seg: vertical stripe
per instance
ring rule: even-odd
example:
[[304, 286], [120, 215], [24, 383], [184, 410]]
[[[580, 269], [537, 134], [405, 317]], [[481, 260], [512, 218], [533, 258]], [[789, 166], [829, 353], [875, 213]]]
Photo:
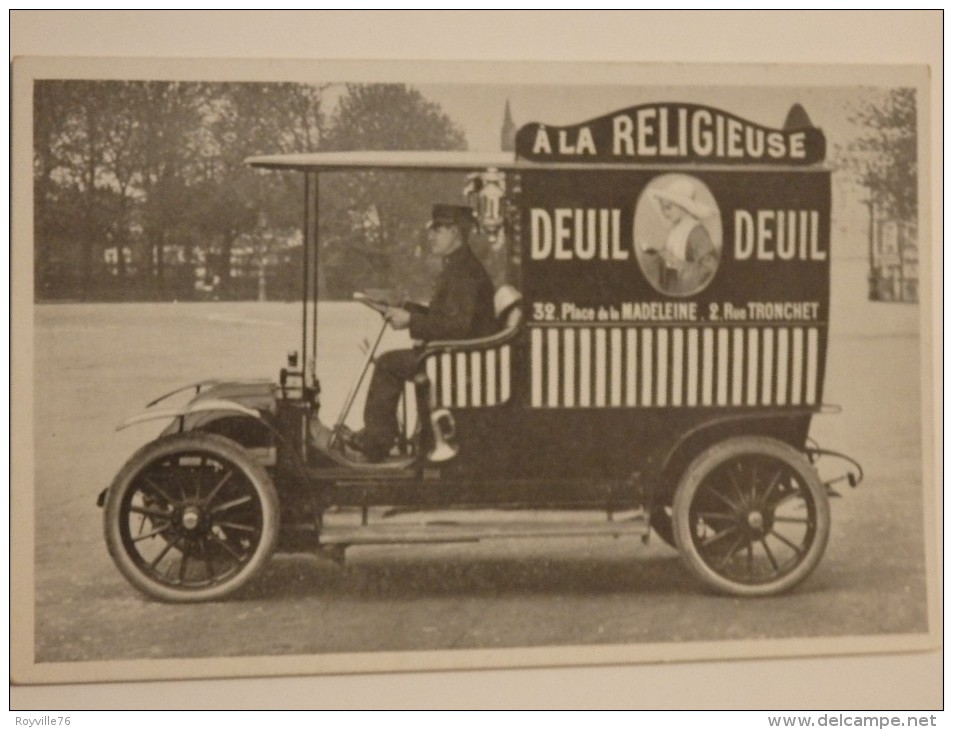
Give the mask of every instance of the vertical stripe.
[[440, 355], [440, 385], [441, 387], [440, 400], [441, 405], [447, 407], [451, 406], [453, 402], [452, 389], [453, 384], [452, 361], [452, 356], [448, 353]]
[[566, 328], [563, 332], [564, 340], [563, 344], [564, 362], [563, 385], [563, 405], [569, 407], [573, 407], [576, 401], [575, 397], [576, 387], [576, 343], [575, 330], [572, 328]]
[[595, 392], [594, 405], [598, 407], [604, 407], [606, 404], [606, 384], [607, 377], [606, 339], [607, 333], [604, 328], [598, 328], [594, 330], [595, 348]]
[[744, 355], [745, 350], [744, 345], [744, 330], [736, 327], [733, 331], [732, 377], [732, 385], [731, 404], [737, 406], [743, 404], [743, 377]]
[[510, 355], [511, 351], [510, 345], [505, 345], [500, 352], [500, 393], [499, 400], [501, 403], [509, 400], [510, 395], [511, 373]]
[[717, 388], [716, 397], [718, 405], [723, 406], [727, 404], [728, 400], [729, 374], [729, 337], [730, 331], [726, 328], [716, 329], [717, 337]]
[[685, 330], [681, 327], [672, 329], [672, 349], [673, 357], [672, 380], [672, 406], [682, 406], [684, 358], [684, 340]]
[[467, 405], [468, 389], [467, 353], [461, 352], [456, 355], [454, 376], [456, 385], [456, 400], [454, 405], [458, 407], [462, 407]]
[[818, 378], [818, 330], [815, 328], [809, 328], [807, 335], [807, 366], [806, 389], [806, 404], [815, 404], [817, 400]]
[[443, 354], [440, 359], [439, 375], [441, 387], [440, 388], [440, 401], [442, 406], [448, 407], [452, 405], [453, 399], [453, 368], [452, 370], [453, 359], [450, 354]]
[[495, 405], [499, 403], [497, 392], [497, 351], [491, 349], [486, 354], [486, 378], [487, 382], [486, 393], [486, 400], [488, 405]]
[[[430, 392], [429, 396], [431, 400], [439, 405], [439, 391], [438, 389], [440, 384], [438, 378], [438, 361], [437, 357], [428, 357], [425, 362], [426, 372], [429, 383]], [[411, 403], [416, 403], [415, 399], [408, 401]]]
[[713, 387], [714, 333], [712, 329], [707, 328], [702, 331], [702, 359], [703, 359], [701, 371], [702, 381], [702, 396], [701, 403], [704, 407], [712, 405], [712, 393]]
[[581, 328], [579, 332], [579, 384], [578, 401], [580, 407], [589, 407], [591, 404], [591, 361], [592, 357], [591, 330], [587, 328]]
[[699, 329], [693, 328], [688, 331], [687, 366], [686, 400], [688, 406], [696, 406], [698, 402], [699, 348]]
[[628, 406], [635, 406], [637, 401], [636, 397], [637, 379], [637, 330], [633, 328], [626, 329], [626, 351], [625, 404]]
[[642, 360], [641, 374], [642, 385], [640, 406], [652, 406], [652, 331], [649, 327], [642, 329]]
[[417, 416], [415, 395], [416, 391], [415, 386], [413, 382], [408, 381], [405, 385], [400, 412], [402, 418], [406, 414], [405, 428], [405, 432], [409, 434], [413, 434], [416, 427], [416, 420]]
[[427, 357], [425, 364], [427, 377], [430, 383], [431, 390], [439, 385], [437, 374], [437, 358], [433, 357]]
[[747, 405], [752, 406], [757, 405], [759, 376], [759, 331], [752, 327], [748, 332], [747, 385]]
[[791, 405], [797, 405], [801, 404], [803, 397], [803, 367], [804, 345], [803, 340], [804, 332], [802, 328], [793, 328], [792, 333], [791, 358]]
[[547, 397], [546, 404], [550, 407], [555, 407], [559, 406], [559, 373], [561, 361], [561, 357], [559, 351], [559, 331], [555, 328], [550, 328], [546, 333], [546, 363], [548, 372], [547, 375]]
[[657, 374], [656, 405], [661, 406], [666, 406], [668, 402], [667, 396], [668, 378], [668, 356], [669, 352], [668, 341], [669, 330], [661, 327], [656, 330], [657, 338]]
[[777, 385], [776, 396], [778, 405], [786, 405], [788, 402], [788, 393], [789, 333], [789, 328], [780, 328], [777, 332], [778, 341], [777, 372]]
[[622, 405], [622, 331], [617, 328], [613, 328], [610, 332], [610, 385], [609, 402], [611, 406], [617, 407]]
[[536, 328], [531, 331], [531, 405], [539, 408], [542, 404], [542, 368], [543, 358], [542, 347], [543, 333], [541, 329]]
[[476, 406], [480, 406], [484, 405], [482, 391], [483, 378], [482, 355], [482, 351], [472, 351], [470, 355], [471, 396], [471, 405]]
[[772, 405], [772, 390], [774, 371], [774, 331], [771, 329], [764, 329], [762, 345], [761, 400], [762, 405]]

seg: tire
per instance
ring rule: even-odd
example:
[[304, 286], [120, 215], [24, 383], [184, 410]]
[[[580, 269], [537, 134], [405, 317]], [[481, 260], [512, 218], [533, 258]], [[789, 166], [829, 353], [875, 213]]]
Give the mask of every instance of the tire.
[[198, 602], [220, 599], [240, 589], [262, 569], [275, 549], [280, 524], [276, 491], [267, 473], [250, 459], [238, 444], [222, 436], [200, 432], [164, 436], [144, 446], [125, 464], [109, 488], [104, 515], [104, 531], [108, 550], [120, 571], [133, 586], [154, 599], [175, 602]]
[[678, 485], [673, 502], [674, 537], [682, 558], [694, 575], [709, 587], [723, 593], [739, 596], [769, 596], [789, 590], [809, 576], [818, 564], [825, 550], [830, 530], [830, 510], [827, 494], [814, 468], [803, 454], [785, 443], [766, 437], [736, 437], [717, 443], [700, 454], [688, 467]]

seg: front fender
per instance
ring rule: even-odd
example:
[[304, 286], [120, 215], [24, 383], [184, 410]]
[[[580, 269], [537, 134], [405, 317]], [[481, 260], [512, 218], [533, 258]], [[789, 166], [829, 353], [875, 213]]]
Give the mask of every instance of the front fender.
[[[281, 444], [291, 457], [299, 479], [303, 479], [306, 471], [302, 456], [275, 427], [273, 417], [277, 412], [278, 387], [270, 380], [207, 380], [180, 388], [153, 401], [142, 411], [117, 424], [116, 431], [148, 421], [165, 419], [169, 422], [161, 435], [196, 430], [206, 430], [220, 434], [238, 443], [261, 465], [268, 467], [276, 464], [276, 445]], [[178, 406], [156, 407], [158, 403], [173, 395], [193, 388], [197, 391], [188, 402]]]
[[[180, 407], [158, 408], [149, 408], [122, 421], [115, 427], [118, 431], [137, 424], [152, 420], [165, 419], [186, 419], [191, 420], [193, 416], [201, 416], [211, 412], [239, 414], [261, 420], [261, 415], [258, 411], [233, 401], [215, 398], [203, 398], [194, 400]], [[203, 417], [198, 420], [208, 420]]]
[[[244, 449], [255, 462], [267, 468], [276, 466], [279, 446], [288, 454], [288, 461], [283, 464], [292, 472], [292, 484], [298, 486], [307, 485], [308, 477], [304, 456], [276, 428], [273, 417], [277, 412], [277, 386], [270, 380], [207, 380], [188, 385], [166, 394], [148, 404], [144, 410], [125, 419], [116, 426], [117, 431], [152, 420], [170, 420], [161, 435], [196, 430], [208, 431], [229, 438]], [[193, 388], [197, 392], [186, 404], [167, 407], [155, 407], [160, 401]], [[107, 489], [98, 496], [97, 504], [102, 507]]]
[[[135, 424], [158, 419], [183, 419], [181, 424], [185, 430], [186, 421], [208, 421], [210, 413], [249, 416], [259, 421], [264, 413], [276, 413], [276, 386], [272, 381], [260, 380], [207, 380], [181, 387], [150, 402], [143, 411], [123, 420], [117, 427], [118, 431]], [[176, 394], [195, 388], [195, 395], [184, 405], [156, 408], [157, 404]]]

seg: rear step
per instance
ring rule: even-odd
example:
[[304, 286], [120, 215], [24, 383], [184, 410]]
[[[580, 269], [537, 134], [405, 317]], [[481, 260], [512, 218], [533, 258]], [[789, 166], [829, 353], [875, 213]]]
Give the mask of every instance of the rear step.
[[644, 538], [649, 533], [649, 526], [643, 512], [623, 512], [610, 516], [605, 512], [563, 512], [559, 511], [504, 513], [504, 517], [488, 520], [486, 510], [475, 513], [445, 513], [438, 516], [432, 513], [399, 516], [401, 521], [389, 519], [369, 521], [365, 524], [339, 524], [341, 515], [329, 515], [320, 531], [319, 542], [324, 545], [367, 545], [384, 544], [472, 542], [489, 539], [514, 538], [606, 536], [616, 537], [632, 535]]

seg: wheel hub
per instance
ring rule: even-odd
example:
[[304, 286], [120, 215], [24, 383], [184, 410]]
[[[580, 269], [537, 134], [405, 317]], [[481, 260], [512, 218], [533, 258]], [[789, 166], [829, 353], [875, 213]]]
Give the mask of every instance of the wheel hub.
[[747, 523], [750, 528], [757, 531], [761, 531], [763, 529], [765, 522], [764, 516], [759, 510], [751, 510], [747, 516]]
[[194, 506], [187, 506], [182, 513], [180, 523], [185, 530], [194, 531], [200, 524], [202, 520], [202, 514], [198, 507]]

